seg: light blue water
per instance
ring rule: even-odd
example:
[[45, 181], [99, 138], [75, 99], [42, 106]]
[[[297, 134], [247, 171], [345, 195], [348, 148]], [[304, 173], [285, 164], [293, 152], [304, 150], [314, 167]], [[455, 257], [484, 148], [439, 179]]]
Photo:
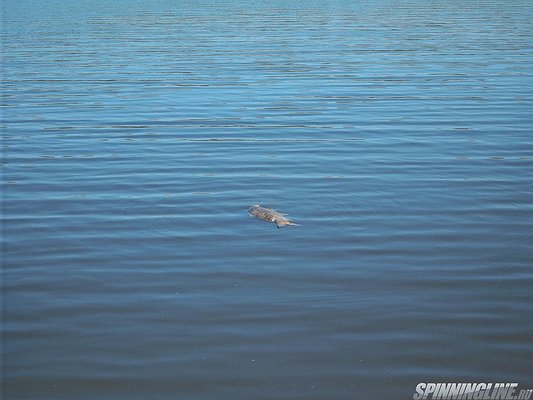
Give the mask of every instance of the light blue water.
[[[2, 2], [2, 303], [3, 399], [410, 399], [418, 382], [517, 382], [532, 388], [533, 289], [532, 1], [224, 1], [6, 1]], [[287, 213], [302, 226], [281, 229], [246, 215], [246, 208], [255, 202]]]

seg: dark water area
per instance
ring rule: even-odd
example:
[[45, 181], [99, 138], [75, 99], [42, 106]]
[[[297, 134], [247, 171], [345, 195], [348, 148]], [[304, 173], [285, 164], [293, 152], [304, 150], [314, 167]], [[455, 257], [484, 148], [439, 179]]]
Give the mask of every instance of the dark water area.
[[[533, 58], [532, 1], [238, 1], [60, 1], [8, 0], [1, 3], [2, 74], [1, 127], [2, 137], [2, 393], [4, 399], [266, 399], [411, 399], [418, 382], [519, 382], [521, 387], [533, 388]], [[302, 226], [282, 228], [247, 216], [249, 204], [259, 204], [285, 212]]]

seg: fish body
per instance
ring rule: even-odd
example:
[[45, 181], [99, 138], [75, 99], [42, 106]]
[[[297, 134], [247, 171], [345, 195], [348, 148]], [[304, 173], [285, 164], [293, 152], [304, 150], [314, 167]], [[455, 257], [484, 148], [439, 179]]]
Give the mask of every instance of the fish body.
[[266, 208], [259, 205], [253, 205], [249, 207], [248, 211], [250, 215], [268, 222], [275, 223], [278, 229], [286, 226], [296, 226], [299, 225], [290, 220], [285, 217], [286, 214], [280, 213], [272, 209]]

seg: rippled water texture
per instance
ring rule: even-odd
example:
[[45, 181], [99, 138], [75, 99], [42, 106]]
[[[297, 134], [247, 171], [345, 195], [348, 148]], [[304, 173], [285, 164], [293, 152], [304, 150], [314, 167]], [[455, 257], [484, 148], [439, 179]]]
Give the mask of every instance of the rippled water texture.
[[[2, 86], [3, 394], [5, 399], [88, 399], [301, 400], [411, 399], [418, 382], [516, 382], [533, 388], [533, 278], [532, 1], [328, 1], [324, 0], [70, 1], [6, 0], [2, 2]], [[246, 214], [249, 204], [260, 204], [286, 213], [302, 226], [281, 229]]]

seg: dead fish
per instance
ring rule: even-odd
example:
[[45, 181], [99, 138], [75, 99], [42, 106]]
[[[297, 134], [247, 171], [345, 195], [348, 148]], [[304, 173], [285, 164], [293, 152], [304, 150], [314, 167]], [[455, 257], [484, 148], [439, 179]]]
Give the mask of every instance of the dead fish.
[[250, 215], [268, 222], [276, 223], [277, 228], [281, 228], [285, 226], [300, 226], [285, 217], [286, 214], [280, 213], [272, 209], [266, 208], [259, 205], [253, 205], [249, 207], [248, 211]]

